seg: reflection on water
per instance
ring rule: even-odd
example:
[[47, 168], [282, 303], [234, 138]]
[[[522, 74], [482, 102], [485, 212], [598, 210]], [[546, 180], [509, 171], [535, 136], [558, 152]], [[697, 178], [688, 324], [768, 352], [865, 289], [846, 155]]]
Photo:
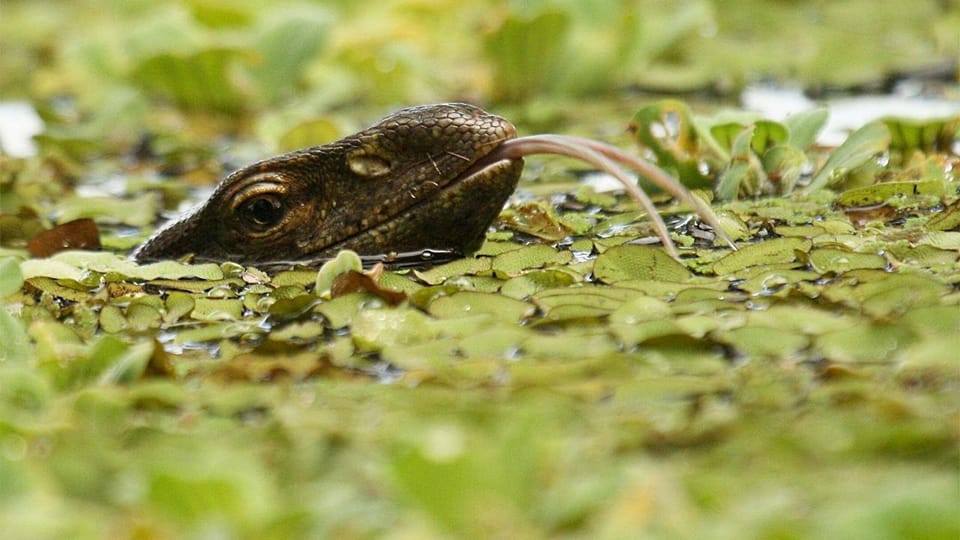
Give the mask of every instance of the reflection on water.
[[44, 126], [41, 118], [30, 103], [22, 101], [11, 101], [9, 102], [0, 102], [0, 152], [16, 157], [28, 157], [36, 154], [36, 147], [32, 137], [42, 132]]
[[821, 102], [808, 98], [800, 88], [761, 86], [752, 86], [745, 89], [741, 95], [742, 106], [748, 110], [758, 112], [763, 116], [775, 120], [783, 120], [788, 115], [825, 105], [829, 110], [828, 122], [817, 141], [826, 146], [837, 146], [845, 140], [849, 132], [877, 119], [890, 116], [922, 120], [960, 115], [960, 102], [943, 98], [924, 97], [910, 90], [909, 85], [901, 85], [901, 90], [897, 93], [886, 95], [865, 95], [828, 99]]

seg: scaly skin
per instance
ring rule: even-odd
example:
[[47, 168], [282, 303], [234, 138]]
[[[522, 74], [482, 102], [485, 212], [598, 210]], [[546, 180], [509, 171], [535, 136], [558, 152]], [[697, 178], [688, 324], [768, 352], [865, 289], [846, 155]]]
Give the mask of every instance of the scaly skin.
[[332, 143], [285, 154], [250, 165], [227, 176], [201, 207], [158, 231], [135, 251], [134, 258], [139, 261], [179, 258], [192, 253], [198, 259], [248, 263], [317, 259], [331, 256], [343, 248], [369, 255], [433, 249], [468, 252], [478, 248], [488, 227], [515, 188], [523, 166], [521, 159], [486, 162], [482, 160], [502, 142], [517, 135], [510, 122], [467, 104], [443, 104], [407, 108], [390, 115], [366, 130]]

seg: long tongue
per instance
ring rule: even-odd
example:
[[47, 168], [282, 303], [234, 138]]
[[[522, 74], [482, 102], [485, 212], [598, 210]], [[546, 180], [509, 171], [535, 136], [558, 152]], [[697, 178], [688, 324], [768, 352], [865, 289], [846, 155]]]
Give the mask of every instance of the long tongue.
[[679, 255], [663, 220], [647, 194], [617, 163], [632, 168], [669, 193], [694, 208], [698, 215], [714, 228], [716, 234], [736, 251], [736, 246], [722, 228], [718, 218], [710, 206], [701, 199], [690, 193], [687, 189], [661, 169], [653, 164], [625, 153], [618, 148], [590, 139], [571, 136], [545, 134], [521, 137], [507, 140], [485, 157], [483, 161], [494, 161], [500, 159], [518, 159], [537, 154], [557, 154], [581, 160], [616, 178], [631, 197], [640, 203], [647, 212], [667, 252], [675, 259], [679, 259]]

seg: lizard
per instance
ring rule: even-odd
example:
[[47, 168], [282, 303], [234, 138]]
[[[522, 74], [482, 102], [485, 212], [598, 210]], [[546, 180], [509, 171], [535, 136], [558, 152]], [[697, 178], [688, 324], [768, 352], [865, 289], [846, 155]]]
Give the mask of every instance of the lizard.
[[517, 137], [517, 130], [508, 120], [463, 102], [407, 107], [387, 116], [369, 128], [339, 140], [265, 159], [227, 175], [204, 203], [158, 230], [131, 254], [138, 263], [193, 255], [195, 259], [269, 265], [283, 261], [298, 262], [322, 261], [347, 248], [363, 255], [383, 258], [400, 252], [469, 254], [480, 246], [487, 230], [517, 186], [525, 156], [535, 153], [559, 153], [588, 161], [618, 177], [632, 195], [645, 205], [666, 248], [676, 257], [676, 252], [660, 216], [636, 183], [621, 173], [613, 160], [637, 169], [673, 194], [693, 204], [697, 212], [726, 240], [710, 207], [651, 164], [596, 141], [555, 135]]

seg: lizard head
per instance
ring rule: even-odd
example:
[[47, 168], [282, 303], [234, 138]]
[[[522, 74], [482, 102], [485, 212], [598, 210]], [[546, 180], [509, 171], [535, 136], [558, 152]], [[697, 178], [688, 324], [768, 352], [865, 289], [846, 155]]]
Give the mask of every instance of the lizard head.
[[191, 254], [203, 260], [231, 260], [245, 263], [323, 258], [345, 248], [369, 255], [436, 248], [466, 252], [478, 247], [486, 230], [516, 186], [523, 164], [522, 160], [499, 157], [494, 150], [507, 140], [516, 137], [515, 128], [506, 120], [467, 104], [439, 104], [403, 109], [382, 119], [374, 126], [330, 144], [304, 149], [261, 161], [227, 175], [206, 202], [183, 217], [163, 227], [132, 254], [139, 261], [177, 258]]

